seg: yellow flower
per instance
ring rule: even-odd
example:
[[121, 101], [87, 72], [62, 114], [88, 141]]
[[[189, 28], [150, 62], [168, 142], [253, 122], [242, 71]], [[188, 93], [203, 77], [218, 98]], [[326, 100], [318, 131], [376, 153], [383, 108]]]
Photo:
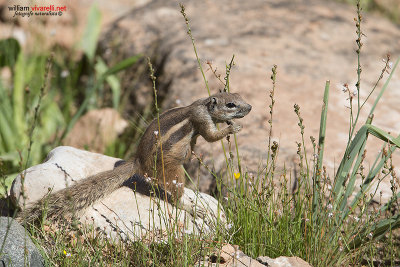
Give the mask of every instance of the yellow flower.
[[64, 250], [63, 252], [65, 256], [67, 254], [68, 253]]
[[240, 173], [234, 173], [234, 176], [236, 180], [240, 178]]

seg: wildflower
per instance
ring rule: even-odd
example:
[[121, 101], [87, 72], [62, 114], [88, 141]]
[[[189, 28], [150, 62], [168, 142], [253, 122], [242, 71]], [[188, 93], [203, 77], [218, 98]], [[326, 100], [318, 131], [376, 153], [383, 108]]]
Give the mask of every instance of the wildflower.
[[66, 256], [64, 257], [69, 257], [72, 255], [69, 253], [67, 253], [64, 249], [63, 254]]
[[233, 227], [233, 223], [229, 223], [227, 226], [228, 231], [229, 230]]
[[330, 210], [333, 208], [332, 204], [328, 204], [327, 208]]
[[373, 233], [371, 231], [368, 235], [369, 238], [372, 238], [373, 237]]
[[175, 186], [177, 183], [177, 181], [176, 180], [172, 180], [172, 182]]
[[70, 74], [71, 73], [67, 70], [63, 70], [60, 75], [62, 78], [65, 78], [69, 76]]
[[240, 178], [240, 173], [234, 173], [234, 176], [236, 180]]
[[158, 131], [154, 131], [154, 135], [157, 136], [158, 136], [159, 131], [158, 133]]
[[333, 213], [331, 212], [327, 214], [329, 215], [328, 216], [329, 218], [333, 217]]

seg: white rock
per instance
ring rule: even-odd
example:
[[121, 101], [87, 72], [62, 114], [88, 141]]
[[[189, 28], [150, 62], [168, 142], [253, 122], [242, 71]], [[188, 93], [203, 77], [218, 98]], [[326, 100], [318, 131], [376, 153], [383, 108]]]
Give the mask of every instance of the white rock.
[[[80, 218], [83, 223], [90, 224], [97, 228], [105, 231], [110, 238], [118, 237], [135, 239], [151, 232], [154, 236], [155, 230], [162, 236], [169, 224], [176, 221], [180, 229], [175, 233], [184, 234], [212, 234], [217, 227], [226, 227], [226, 218], [224, 212], [216, 199], [203, 193], [198, 193], [186, 188], [180, 205], [184, 209], [178, 209], [167, 203], [157, 198], [152, 198], [136, 193], [127, 187], [122, 187], [85, 210]], [[63, 146], [52, 150], [44, 163], [31, 167], [17, 177], [12, 186], [10, 194], [13, 201], [20, 207], [24, 206], [23, 198], [20, 197], [22, 176], [24, 176], [24, 183], [25, 207], [40, 199], [47, 193], [49, 187], [55, 192], [79, 180], [102, 171], [112, 169], [119, 159], [81, 150], [75, 148]], [[191, 214], [196, 214], [195, 219]], [[216, 220], [219, 214], [220, 220]]]

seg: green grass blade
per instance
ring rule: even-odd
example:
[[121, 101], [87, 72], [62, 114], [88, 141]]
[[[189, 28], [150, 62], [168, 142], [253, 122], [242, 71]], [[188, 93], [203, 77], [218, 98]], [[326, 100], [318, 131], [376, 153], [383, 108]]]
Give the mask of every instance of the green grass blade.
[[[398, 214], [386, 219], [382, 220], [375, 224], [371, 227], [366, 227], [362, 230], [359, 232], [354, 234], [355, 238], [350, 242], [348, 248], [351, 249], [357, 248], [366, 240], [373, 238], [377, 238], [385, 234], [388, 230], [393, 229], [400, 227], [400, 214]], [[372, 234], [372, 238], [370, 235], [369, 239], [368, 237], [371, 233]]]
[[103, 79], [110, 75], [116, 74], [117, 73], [128, 68], [134, 64], [140, 59], [144, 56], [140, 55], [133, 56], [119, 62], [113, 66], [108, 69], [103, 75]]
[[81, 43], [81, 47], [84, 52], [91, 62], [93, 62], [97, 46], [97, 44], [101, 28], [101, 13], [99, 9], [96, 5], [93, 5], [90, 10], [89, 12], [87, 24], [82, 39]]
[[338, 202], [342, 195], [344, 188], [344, 184], [350, 171], [354, 161], [360, 150], [366, 140], [367, 136], [367, 129], [368, 131], [367, 125], [363, 125], [354, 137], [345, 153], [345, 156], [343, 157], [338, 169], [335, 179], [335, 185], [334, 183], [333, 193], [335, 197], [335, 205], [338, 205]]
[[357, 177], [357, 173], [361, 164], [366, 144], [367, 138], [367, 134], [366, 137], [358, 151], [356, 161], [353, 167], [352, 168], [352, 173], [347, 184], [346, 189], [344, 196], [342, 203], [341, 201], [340, 211], [342, 211], [342, 219], [346, 217], [347, 216], [347, 212], [348, 210], [346, 209], [347, 205], [347, 201], [350, 195], [353, 193], [354, 189], [355, 182]]
[[318, 206], [319, 196], [317, 193], [319, 190], [319, 181], [321, 176], [323, 160], [324, 149], [326, 129], [327, 113], [328, 109], [329, 91], [330, 85], [330, 81], [326, 81], [325, 89], [324, 91], [323, 104], [321, 113], [320, 126], [318, 146], [318, 152], [319, 150], [317, 168], [314, 180], [315, 180], [313, 184], [313, 210], [314, 212], [317, 206]]

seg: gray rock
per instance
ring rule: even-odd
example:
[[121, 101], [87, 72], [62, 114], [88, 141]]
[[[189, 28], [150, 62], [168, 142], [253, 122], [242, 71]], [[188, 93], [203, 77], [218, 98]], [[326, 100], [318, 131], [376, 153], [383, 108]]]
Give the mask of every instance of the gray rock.
[[0, 266], [10, 266], [21, 267], [25, 266], [36, 267], [44, 266], [44, 261], [41, 255], [36, 247], [33, 243], [29, 236], [21, 225], [10, 217], [0, 217], [0, 251], [4, 241], [4, 245], [2, 250], [0, 253]]
[[[51, 190], [57, 191], [66, 187], [66, 186], [99, 172], [111, 169], [114, 167], [115, 162], [119, 161], [120, 159], [110, 157], [66, 146], [61, 146], [50, 151], [44, 163], [29, 168], [17, 176], [12, 185], [10, 192], [11, 199], [16, 206], [23, 207], [39, 200]], [[20, 196], [23, 191], [25, 198]], [[24, 181], [22, 187], [22, 179]]]
[[[151, 233], [156, 229], [162, 232], [167, 229], [168, 219], [168, 214], [172, 215], [172, 221], [177, 220], [182, 234], [212, 234], [216, 227], [225, 227], [226, 219], [224, 212], [216, 199], [203, 193], [197, 193], [189, 189], [185, 188], [184, 194], [181, 200], [182, 209], [178, 209], [171, 205], [157, 198], [152, 198], [134, 192], [131, 188], [122, 187], [103, 199], [98, 201], [81, 213], [79, 217], [81, 221], [87, 224], [92, 224], [97, 228], [105, 231], [107, 235], [113, 238], [118, 237], [135, 239]], [[27, 207], [44, 196], [48, 192], [47, 188], [53, 188], [53, 192], [57, 191], [88, 176], [113, 168], [119, 159], [64, 146], [53, 149], [49, 154], [45, 162], [27, 169], [24, 176], [24, 186], [25, 204], [20, 196], [22, 175], [18, 176], [11, 187], [11, 197], [15, 204], [21, 207]], [[217, 221], [218, 213], [221, 220]]]
[[263, 266], [276, 267], [311, 267], [311, 265], [298, 257], [286, 257], [282, 256], [275, 259], [270, 258], [265, 256], [258, 257], [257, 259], [253, 259], [242, 252], [237, 245], [228, 244], [223, 246], [220, 250], [216, 250], [213, 254], [210, 255], [206, 261], [202, 261], [194, 266], [212, 266], [235, 267], [259, 267]]
[[[231, 72], [230, 88], [234, 92], [239, 92], [254, 108], [244, 120], [238, 120], [244, 127], [237, 135], [242, 165], [256, 173], [260, 169], [260, 161], [267, 157], [267, 146], [269, 91], [272, 87], [269, 77], [273, 63], [278, 65], [277, 84], [275, 95], [273, 138], [280, 144], [278, 166], [291, 166], [292, 156], [296, 156], [296, 142], [301, 139], [297, 118], [293, 111], [293, 104], [299, 104], [305, 125], [305, 136], [308, 141], [310, 135], [318, 137], [319, 124], [325, 81], [331, 80], [324, 162], [332, 177], [344, 152], [348, 134], [349, 116], [347, 95], [342, 92], [341, 87], [346, 82], [354, 91], [356, 80], [355, 28], [353, 19], [356, 15], [354, 7], [331, 1], [316, 0], [280, 1], [253, 0], [245, 2], [238, 0], [224, 0], [208, 2], [184, 0], [198, 54], [212, 93], [223, 86], [208, 69], [207, 62], [212, 62], [213, 68], [224, 78], [225, 65], [235, 53], [235, 65]], [[140, 53], [153, 56], [156, 68], [160, 74], [157, 78], [160, 94], [168, 95], [163, 102], [163, 109], [187, 105], [199, 98], [207, 95], [202, 75], [198, 68], [197, 62], [185, 23], [175, 0], [153, 1], [114, 21], [102, 37], [101, 45], [105, 51], [113, 51], [105, 57], [110, 57], [110, 63], [117, 58]], [[380, 74], [383, 67], [382, 59], [389, 51], [394, 61], [400, 53], [400, 29], [386, 19], [365, 12], [362, 26], [364, 34], [362, 52], [362, 81], [360, 99], [364, 101]], [[400, 129], [398, 100], [400, 79], [397, 71], [375, 112], [374, 124], [396, 135]], [[210, 144], [199, 138], [196, 153], [203, 154], [206, 165], [215, 167], [216, 172], [224, 171], [226, 164], [220, 144]], [[369, 137], [365, 164], [366, 170], [373, 162], [382, 142]], [[127, 83], [122, 86], [135, 88], [135, 99], [145, 99], [144, 103], [152, 103], [152, 88], [149, 83], [146, 90], [137, 90], [131, 79], [126, 78]], [[212, 184], [204, 178], [208, 172], [201, 165], [200, 190], [208, 191]], [[387, 201], [391, 195], [389, 178], [380, 183], [383, 192], [382, 201]], [[374, 93], [361, 114], [360, 121], [365, 121], [375, 96]], [[309, 157], [313, 155], [311, 142], [306, 142]], [[400, 162], [399, 152], [394, 157], [395, 162]], [[379, 189], [374, 200], [380, 201]], [[194, 172], [200, 168], [193, 167]], [[191, 177], [199, 177], [192, 173]]]
[[261, 256], [257, 258], [258, 261], [263, 264], [270, 267], [312, 267], [311, 265], [302, 259], [298, 257], [285, 257], [283, 256], [273, 259], [266, 256]]

